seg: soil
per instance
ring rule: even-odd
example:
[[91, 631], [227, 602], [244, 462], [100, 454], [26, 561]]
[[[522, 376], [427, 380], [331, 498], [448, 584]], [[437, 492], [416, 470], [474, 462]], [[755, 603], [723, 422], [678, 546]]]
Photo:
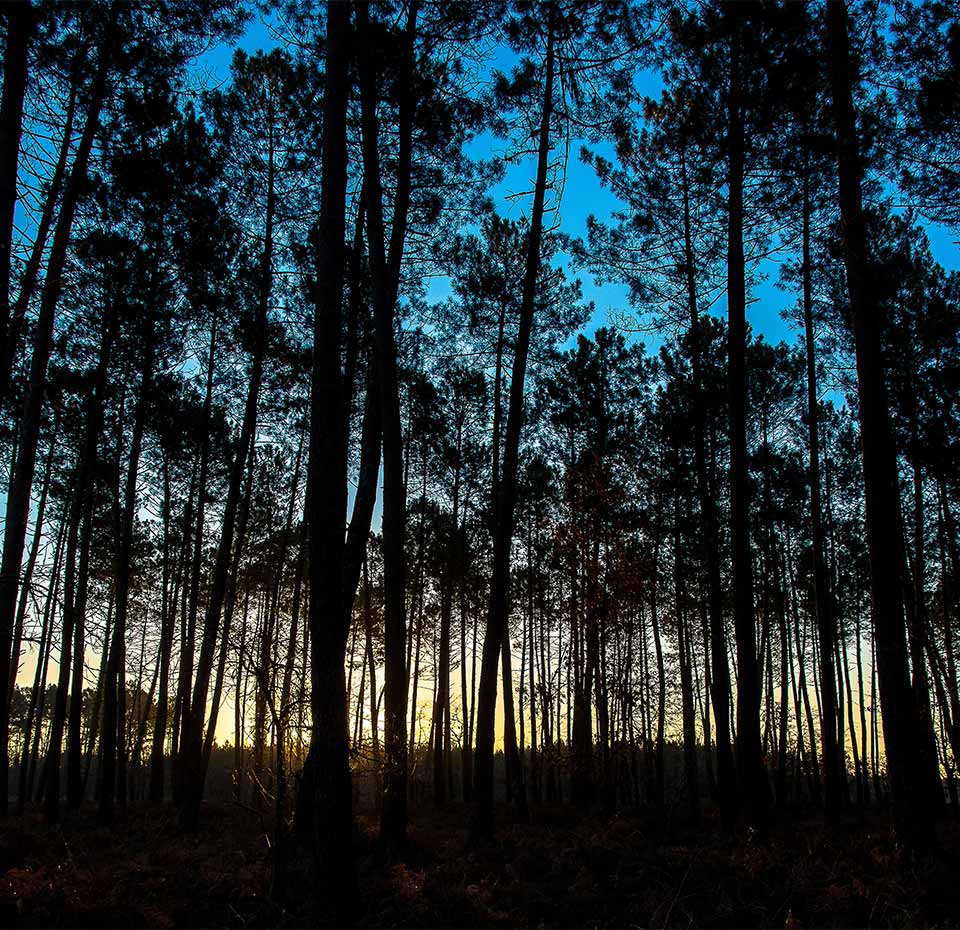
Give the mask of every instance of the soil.
[[[375, 818], [359, 816], [356, 840], [360, 892], [354, 922], [361, 927], [951, 927], [960, 926], [960, 823], [953, 819], [941, 825], [939, 850], [920, 857], [898, 848], [882, 814], [857, 815], [828, 830], [821, 818], [789, 815], [762, 840], [745, 830], [732, 838], [722, 838], [713, 811], [696, 830], [658, 813], [578, 817], [570, 808], [538, 809], [527, 823], [510, 822], [506, 809], [500, 812], [496, 841], [476, 847], [467, 844], [465, 808], [455, 804], [440, 813], [423, 808], [412, 812], [408, 848], [402, 858], [388, 863], [377, 852]], [[112, 829], [97, 826], [93, 809], [81, 811], [56, 829], [45, 826], [38, 812], [7, 819], [0, 830], [0, 927], [304, 927], [334, 923], [313, 890], [319, 887], [306, 854], [291, 849], [284, 899], [271, 897], [270, 818], [240, 807], [205, 805], [200, 831], [187, 836], [178, 831], [170, 805], [133, 804]]]

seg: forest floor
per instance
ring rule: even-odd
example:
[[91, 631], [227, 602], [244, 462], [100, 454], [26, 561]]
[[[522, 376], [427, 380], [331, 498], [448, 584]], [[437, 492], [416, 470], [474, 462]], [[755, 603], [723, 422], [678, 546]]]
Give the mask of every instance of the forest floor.
[[[440, 815], [423, 809], [412, 812], [409, 849], [403, 860], [385, 865], [376, 855], [374, 819], [360, 816], [357, 840], [361, 894], [356, 921], [360, 927], [951, 927], [960, 926], [960, 821], [942, 824], [939, 854], [918, 861], [895, 849], [886, 818], [868, 813], [828, 831], [819, 818], [795, 819], [774, 825], [766, 842], [756, 842], [748, 834], [724, 841], [711, 812], [696, 833], [652, 814], [577, 817], [571, 809], [542, 809], [526, 824], [509, 823], [504, 810], [495, 842], [472, 849], [465, 844], [465, 810], [457, 805]], [[178, 832], [170, 806], [135, 804], [112, 831], [96, 826], [92, 809], [57, 829], [46, 828], [35, 812], [0, 824], [0, 927], [294, 927], [322, 925], [324, 918], [309, 905], [313, 883], [306, 859], [292, 856], [285, 907], [269, 898], [269, 846], [262, 826], [248, 810], [207, 804], [199, 833], [187, 837]]]

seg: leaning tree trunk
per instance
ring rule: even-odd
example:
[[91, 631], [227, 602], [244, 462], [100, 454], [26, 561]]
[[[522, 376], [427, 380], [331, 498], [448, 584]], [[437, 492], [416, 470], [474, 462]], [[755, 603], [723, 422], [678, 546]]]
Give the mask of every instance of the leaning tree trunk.
[[8, 686], [7, 701], [12, 701], [13, 694], [20, 665], [23, 635], [27, 606], [45, 524], [45, 518], [52, 473], [53, 460], [59, 437], [60, 416], [58, 410], [55, 415], [49, 443], [40, 496], [37, 508], [37, 514], [28, 557], [24, 571], [18, 603], [14, 633]]
[[74, 67], [71, 74], [71, 85], [65, 109], [64, 127], [57, 160], [47, 189], [43, 207], [39, 217], [32, 247], [21, 278], [19, 292], [11, 310], [6, 342], [0, 355], [0, 400], [9, 386], [11, 369], [25, 320], [27, 309], [35, 293], [50, 230], [53, 223], [67, 171], [73, 140], [73, 130], [80, 84], [78, 69]]
[[45, 691], [46, 677], [53, 631], [52, 605], [58, 593], [61, 561], [66, 533], [67, 521], [65, 515], [61, 519], [56, 542], [45, 607], [42, 614], [41, 631], [33, 684], [24, 728], [18, 784], [17, 813], [21, 814], [32, 791], [32, 781], [30, 774], [35, 766], [35, 757], [31, 750], [33, 743], [34, 725], [38, 735], [42, 724], [41, 694]]
[[[107, 92], [107, 79], [112, 59], [112, 31], [111, 27], [93, 82], [85, 124], [77, 149], [71, 174], [65, 189], [48, 262], [39, 311], [34, 327], [34, 338], [27, 394], [21, 418], [17, 449], [6, 513], [2, 561], [0, 567], [0, 696], [8, 693], [9, 664], [20, 574], [47, 380], [47, 368], [53, 344], [55, 316], [63, 284], [62, 279], [73, 221], [80, 195], [86, 181], [86, 170]], [[9, 767], [8, 762], [9, 706], [6, 700], [0, 700], [0, 815], [7, 812]]]
[[494, 827], [494, 737], [497, 688], [497, 663], [501, 653], [509, 606], [510, 543], [512, 539], [520, 438], [524, 414], [524, 382], [536, 301], [550, 145], [550, 129], [553, 105], [554, 61], [554, 38], [551, 20], [547, 40], [544, 97], [538, 139], [538, 166], [521, 298], [520, 315], [511, 381], [503, 463], [497, 490], [493, 538], [493, 566], [490, 601], [482, 653], [480, 686], [478, 694], [473, 814], [471, 820], [471, 832], [475, 839], [491, 835]]
[[[231, 468], [226, 501], [205, 615], [194, 684], [180, 745], [179, 771], [180, 791], [178, 821], [182, 829], [192, 831], [197, 828], [204, 785], [203, 748], [207, 699], [225, 599], [243, 478], [256, 427], [258, 405], [268, 338], [268, 315], [273, 276], [274, 227], [276, 208], [274, 123], [269, 119], [267, 129], [267, 185], [264, 236], [259, 272], [259, 290], [254, 333], [254, 342], [247, 393], [237, 449]], [[218, 707], [211, 706], [211, 716], [218, 715]]]

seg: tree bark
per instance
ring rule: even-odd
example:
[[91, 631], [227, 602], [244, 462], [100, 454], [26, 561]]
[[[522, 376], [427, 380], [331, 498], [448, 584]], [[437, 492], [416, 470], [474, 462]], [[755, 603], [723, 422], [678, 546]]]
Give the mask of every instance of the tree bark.
[[360, 32], [360, 71], [362, 142], [367, 214], [368, 246], [373, 287], [374, 334], [380, 386], [383, 445], [383, 520], [385, 627], [385, 677], [384, 790], [380, 826], [380, 839], [390, 852], [396, 851], [405, 843], [407, 822], [407, 754], [406, 731], [407, 686], [405, 662], [406, 623], [404, 546], [405, 504], [403, 465], [403, 445], [394, 314], [409, 209], [413, 107], [412, 87], [418, 2], [413, 0], [408, 11], [404, 53], [405, 59], [398, 125], [399, 135], [396, 189], [389, 250], [387, 253], [383, 214], [375, 65], [372, 59], [367, 7], [357, 6], [357, 21]]
[[921, 847], [933, 842], [931, 799], [924, 796], [922, 775], [916, 762], [922, 748], [918, 743], [919, 717], [909, 675], [904, 613], [904, 583], [901, 560], [902, 520], [896, 457], [891, 431], [882, 352], [882, 310], [871, 284], [866, 226], [862, 205], [862, 169], [853, 99], [854, 77], [849, 41], [847, 8], [844, 0], [828, 0], [827, 27], [839, 180], [839, 200], [844, 259], [855, 343], [868, 553], [870, 564], [877, 664], [888, 778], [892, 794], [895, 829], [905, 843]]
[[350, 616], [344, 607], [345, 528], [347, 517], [348, 396], [342, 373], [343, 291], [346, 255], [344, 247], [347, 169], [346, 115], [350, 92], [350, 8], [345, 4], [327, 2], [327, 59], [322, 156], [322, 198], [315, 243], [316, 276], [314, 292], [315, 315], [308, 473], [308, 530], [310, 595], [307, 615], [310, 633], [312, 729], [303, 786], [313, 793], [313, 835], [316, 874], [332, 899], [336, 916], [344, 920], [355, 905], [356, 875], [352, 849], [353, 809], [349, 762], [348, 699], [343, 671]]
[[744, 136], [741, 61], [742, 27], [736, 7], [730, 6], [725, 9], [729, 19], [731, 60], [728, 108], [728, 208], [727, 279], [729, 359], [732, 574], [737, 663], [739, 668], [737, 695], [738, 770], [752, 826], [762, 832], [766, 829], [768, 794], [760, 737], [761, 690], [756, 648], [751, 546], [747, 433], [746, 306], [743, 225]]
[[[28, 75], [28, 50], [34, 27], [34, 10], [29, 0], [4, 4], [7, 29], [3, 63], [3, 92], [0, 101], [0, 359], [7, 356], [10, 333], [10, 289], [11, 285], [14, 223], [17, 194], [18, 169], [24, 104]], [[7, 377], [0, 380], [0, 403], [4, 401], [8, 385]]]

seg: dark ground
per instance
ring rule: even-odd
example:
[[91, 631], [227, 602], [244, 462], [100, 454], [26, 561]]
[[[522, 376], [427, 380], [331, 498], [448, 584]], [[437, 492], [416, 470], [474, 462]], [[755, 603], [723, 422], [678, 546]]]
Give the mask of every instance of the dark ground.
[[[705, 829], [692, 833], [650, 814], [576, 818], [569, 809], [539, 810], [530, 824], [511, 824], [501, 815], [497, 842], [471, 851], [465, 844], [463, 807], [439, 815], [424, 808], [413, 812], [409, 850], [404, 860], [386, 865], [375, 856], [373, 819], [361, 817], [357, 840], [361, 891], [359, 926], [446, 927], [953, 927], [960, 925], [960, 823], [952, 820], [942, 825], [940, 853], [914, 860], [892, 844], [887, 821], [877, 814], [849, 820], [832, 832], [814, 817], [774, 826], [767, 841], [759, 844], [746, 835], [723, 842], [709, 813]], [[187, 837], [177, 832], [171, 808], [136, 803], [113, 831], [97, 827], [91, 809], [58, 829], [47, 829], [36, 812], [0, 823], [0, 927], [303, 927], [323, 923], [323, 915], [309, 909], [313, 883], [306, 860], [293, 854], [284, 904], [270, 900], [269, 846], [258, 817], [247, 809], [209, 805], [199, 834]]]

